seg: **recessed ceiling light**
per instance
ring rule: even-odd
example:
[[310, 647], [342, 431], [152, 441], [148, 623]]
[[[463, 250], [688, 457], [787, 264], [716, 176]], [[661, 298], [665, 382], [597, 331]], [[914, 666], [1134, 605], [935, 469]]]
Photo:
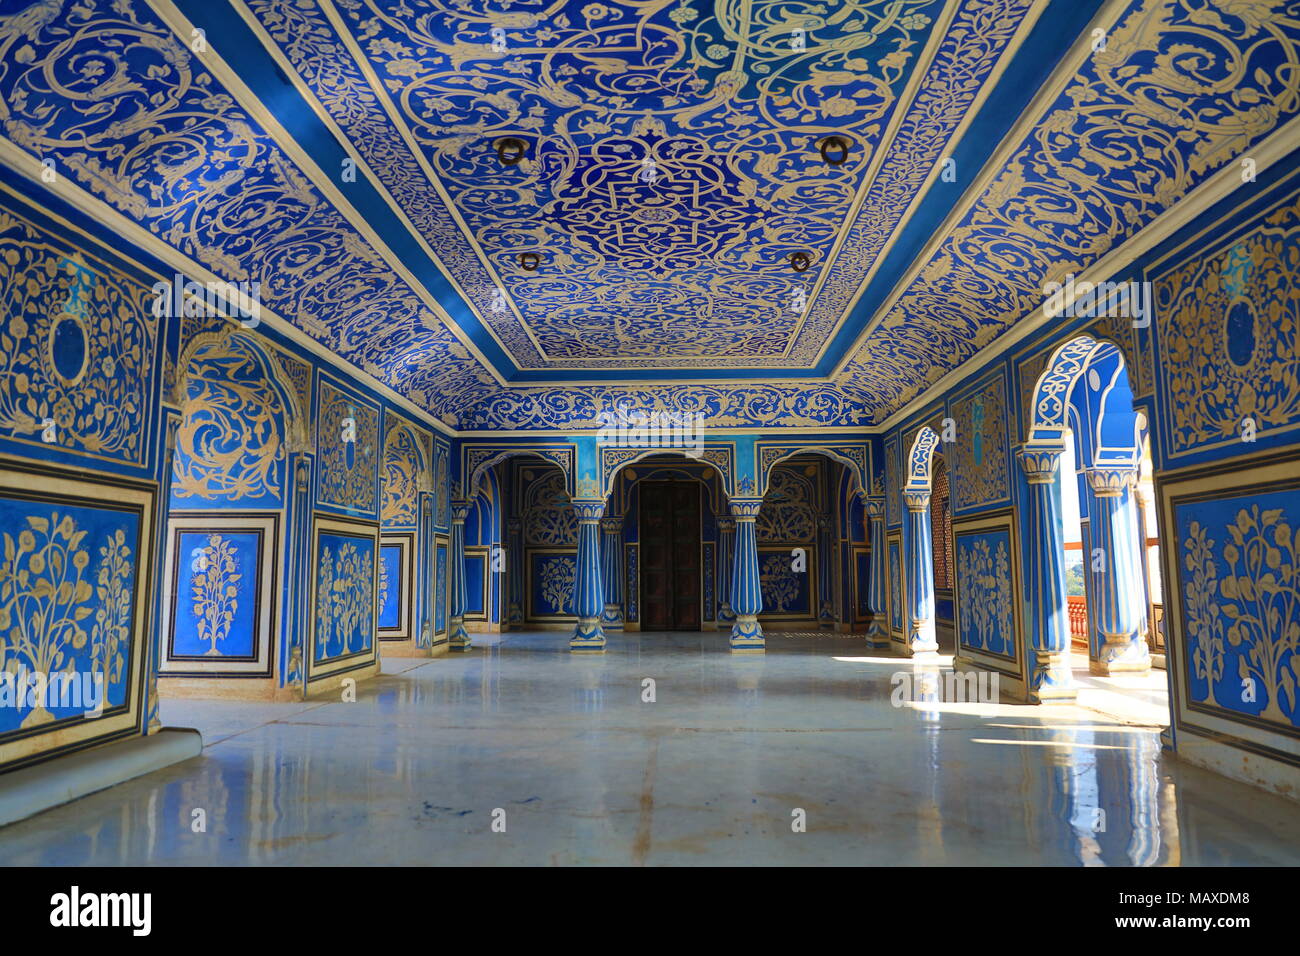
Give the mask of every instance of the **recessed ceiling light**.
[[801, 251], [797, 251], [790, 254], [789, 259], [794, 272], [801, 273], [807, 270], [811, 264], [811, 258], [808, 252]]
[[536, 271], [540, 266], [541, 260], [540, 255], [534, 252], [525, 252], [518, 255], [518, 263], [521, 268], [526, 271]]

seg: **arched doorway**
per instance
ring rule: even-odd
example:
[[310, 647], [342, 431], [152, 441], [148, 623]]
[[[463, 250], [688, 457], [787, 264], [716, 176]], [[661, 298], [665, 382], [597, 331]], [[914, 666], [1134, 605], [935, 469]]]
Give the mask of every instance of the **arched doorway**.
[[629, 463], [615, 472], [603, 522], [612, 534], [606, 536], [602, 553], [607, 599], [606, 619], [619, 616], [628, 630], [653, 631], [696, 630], [727, 626], [735, 619], [730, 607], [729, 555], [735, 524], [730, 514], [721, 475], [713, 465], [681, 455], [651, 454]]
[[1029, 416], [1029, 438], [1019, 457], [1029, 486], [1028, 554], [1031, 589], [1030, 645], [1037, 662], [1030, 688], [1046, 692], [1036, 699], [1073, 696], [1073, 682], [1069, 674], [1069, 646], [1086, 632], [1089, 668], [1095, 675], [1145, 674], [1151, 667], [1151, 608], [1148, 561], [1151, 539], [1140, 477], [1141, 460], [1149, 443], [1145, 415], [1135, 408], [1123, 352], [1112, 343], [1081, 335], [1057, 348], [1037, 383]]

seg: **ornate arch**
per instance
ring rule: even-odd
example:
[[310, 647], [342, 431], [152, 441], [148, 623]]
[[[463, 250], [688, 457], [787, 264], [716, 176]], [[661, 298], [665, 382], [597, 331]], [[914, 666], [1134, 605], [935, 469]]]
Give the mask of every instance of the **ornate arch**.
[[[715, 515], [726, 515], [726, 497], [725, 487], [719, 481], [717, 501], [713, 498], [713, 484], [700, 475], [694, 475], [684, 472], [681, 465], [675, 462], [660, 462], [649, 465], [646, 474], [640, 474], [626, 482], [629, 493], [632, 487], [644, 480], [651, 480], [662, 472], [675, 472], [685, 477], [700, 481], [704, 484], [710, 505]], [[607, 501], [615, 490], [618, 484], [611, 480]], [[626, 504], [626, 499], [617, 503], [621, 514]], [[714, 471], [718, 472], [715, 465]]]
[[463, 486], [463, 496], [466, 501], [476, 496], [482, 478], [491, 467], [514, 457], [536, 457], [547, 463], [557, 466], [564, 473], [567, 493], [572, 497], [575, 492], [576, 447], [568, 446], [561, 448], [532, 448], [525, 446], [475, 445], [471, 444], [462, 447], [462, 479], [469, 475]]
[[615, 486], [615, 480], [619, 472], [630, 465], [654, 456], [669, 456], [703, 463], [712, 468], [720, 477], [723, 496], [730, 498], [732, 494], [732, 477], [723, 466], [735, 460], [730, 456], [708, 455], [709, 448], [699, 456], [689, 455], [677, 449], [649, 448], [601, 448], [601, 463], [604, 486], [602, 496], [607, 502]]
[[908, 456], [908, 475], [905, 490], [930, 490], [932, 478], [934, 452], [941, 438], [928, 424], [918, 430]]
[[759, 495], [766, 493], [772, 472], [776, 465], [791, 458], [806, 454], [819, 454], [845, 465], [852, 477], [856, 493], [864, 496], [870, 493], [870, 481], [868, 477], [869, 461], [868, 449], [866, 443], [848, 443], [793, 445], [765, 445], [761, 443], [758, 449], [759, 467]]
[[1118, 351], [1121, 368], [1128, 374], [1131, 368], [1127, 351], [1121, 344], [1106, 338], [1095, 338], [1089, 334], [1082, 334], [1073, 337], [1060, 345], [1053, 351], [1033, 390], [1030, 407], [1025, 410], [1028, 426], [1027, 445], [1062, 447], [1064, 430], [1069, 427], [1068, 410], [1071, 392], [1075, 384], [1102, 352], [1112, 348]]

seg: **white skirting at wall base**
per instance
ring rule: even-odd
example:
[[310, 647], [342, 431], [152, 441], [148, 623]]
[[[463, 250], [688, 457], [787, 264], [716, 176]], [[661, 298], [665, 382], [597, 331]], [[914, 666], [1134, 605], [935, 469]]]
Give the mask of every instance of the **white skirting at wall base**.
[[0, 775], [0, 825], [11, 823], [117, 784], [199, 755], [204, 744], [198, 730], [183, 728], [165, 728], [147, 737], [136, 737], [53, 759], [46, 762]]

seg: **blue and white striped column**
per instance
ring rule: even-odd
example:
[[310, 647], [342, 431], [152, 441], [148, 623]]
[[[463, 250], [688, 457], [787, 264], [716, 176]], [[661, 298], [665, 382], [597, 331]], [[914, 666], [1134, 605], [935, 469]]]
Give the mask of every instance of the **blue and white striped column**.
[[762, 498], [734, 498], [731, 502], [731, 509], [736, 522], [731, 598], [731, 604], [735, 617], [731, 632], [730, 644], [733, 652], [761, 652], [765, 650], [765, 640], [757, 616], [763, 610], [755, 522], [762, 503]]
[[1017, 456], [1027, 481], [1029, 493], [1024, 533], [1029, 547], [1027, 608], [1029, 641], [1034, 654], [1033, 669], [1030, 677], [1029, 698], [1034, 703], [1071, 701], [1078, 697], [1070, 666], [1070, 634], [1066, 593], [1060, 493], [1057, 477], [1062, 449], [1057, 447], [1025, 447]]
[[734, 537], [736, 522], [734, 518], [722, 516], [717, 518], [719, 566], [719, 609], [717, 613], [717, 621], [721, 624], [732, 624], [735, 620], [735, 613], [731, 604], [731, 590], [733, 571]]
[[463, 623], [466, 606], [466, 579], [464, 537], [464, 524], [470, 509], [467, 502], [452, 502], [449, 574], [450, 615], [449, 620], [449, 649], [455, 651], [469, 650], [471, 641]]
[[908, 532], [906, 544], [907, 626], [906, 651], [911, 655], [934, 653], [938, 650], [934, 618], [933, 566], [930, 509], [930, 490], [906, 489], [903, 494], [908, 517]]
[[885, 501], [883, 497], [867, 497], [865, 504], [865, 512], [867, 517], [870, 557], [868, 601], [871, 617], [866, 636], [867, 647], [884, 648], [889, 646], [886, 596], [887, 592], [887, 569], [885, 531]]
[[1084, 470], [1090, 494], [1089, 511], [1093, 551], [1100, 551], [1101, 560], [1093, 566], [1095, 605], [1088, 610], [1096, 616], [1101, 642], [1097, 660], [1090, 663], [1092, 672], [1104, 675], [1119, 673], [1146, 673], [1150, 668], [1150, 654], [1141, 629], [1144, 599], [1142, 581], [1136, 559], [1132, 516], [1127, 506], [1127, 490], [1136, 474], [1132, 466], [1094, 466]]
[[570, 645], [571, 651], [599, 653], [605, 650], [606, 643], [601, 621], [604, 602], [601, 568], [601, 556], [599, 520], [604, 507], [603, 500], [575, 500], [573, 504], [579, 523], [576, 576], [575, 613], [578, 619]]
[[604, 630], [623, 630], [623, 611], [622, 584], [623, 580], [622, 559], [622, 532], [623, 518], [616, 516], [602, 518], [599, 523], [602, 534], [602, 576], [604, 592], [604, 606], [601, 622]]

